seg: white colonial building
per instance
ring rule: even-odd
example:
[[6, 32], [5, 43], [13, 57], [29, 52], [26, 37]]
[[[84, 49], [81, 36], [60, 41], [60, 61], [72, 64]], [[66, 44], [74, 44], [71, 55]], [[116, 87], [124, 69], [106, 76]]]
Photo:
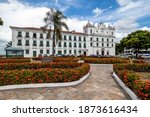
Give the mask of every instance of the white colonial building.
[[[101, 56], [109, 55], [114, 56], [115, 54], [115, 31], [114, 27], [108, 26], [107, 27], [104, 23], [100, 23], [96, 26], [95, 26], [88, 22], [86, 26], [83, 27], [83, 32], [67, 31], [62, 31], [62, 40], [57, 43], [56, 46], [55, 51], [56, 55], [76, 55], [74, 56], [84, 55], [88, 56], [93, 55], [103, 55]], [[12, 47], [8, 48], [6, 48], [6, 54], [9, 55], [10, 53], [16, 55], [20, 55], [26, 57], [36, 57], [40, 55], [46, 55], [48, 56], [52, 54], [52, 35], [50, 39], [48, 39], [47, 34], [47, 32], [43, 32], [42, 29], [38, 28], [28, 27], [15, 27], [11, 26], [12, 32]], [[53, 35], [53, 32], [50, 34]]]

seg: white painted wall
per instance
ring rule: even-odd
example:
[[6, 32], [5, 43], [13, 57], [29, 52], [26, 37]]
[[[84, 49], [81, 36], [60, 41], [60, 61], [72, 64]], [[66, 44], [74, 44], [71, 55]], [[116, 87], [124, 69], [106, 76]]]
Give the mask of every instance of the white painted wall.
[[[61, 42], [62, 47], [58, 47], [58, 43], [57, 42], [56, 50], [56, 54], [58, 54], [58, 51], [62, 51], [62, 54], [64, 54], [64, 50], [66, 50], [66, 55], [70, 55], [69, 50], [71, 50], [71, 55], [75, 54], [74, 51], [76, 51], [77, 55], [82, 55], [86, 49], [86, 55], [88, 56], [93, 54], [96, 55], [97, 53], [97, 51], [99, 51], [99, 55], [101, 55], [101, 52], [103, 48], [105, 52], [105, 55], [107, 55], [107, 51], [109, 51], [109, 55], [115, 56], [115, 36], [114, 38], [115, 30], [113, 29], [109, 29], [104, 25], [100, 25], [97, 27], [84, 27], [83, 31], [87, 30], [86, 31], [87, 34], [84, 33], [82, 34], [67, 32], [63, 32], [62, 35], [63, 38]], [[27, 57], [33, 57], [33, 51], [36, 51], [37, 53], [37, 57], [40, 53], [41, 48], [43, 51], [43, 55], [45, 54], [50, 55], [52, 54], [52, 39], [46, 39], [46, 33], [43, 33], [42, 30], [35, 30], [34, 28], [32, 29], [17, 27], [12, 27], [12, 46], [15, 47], [21, 47], [25, 50], [24, 52], [24, 56]], [[18, 43], [18, 39], [22, 40], [22, 46], [18, 46], [17, 43]], [[29, 40], [30, 46], [25, 46], [26, 39], [27, 40]], [[35, 48], [33, 45], [33, 40], [35, 40], [37, 41], [37, 45]], [[43, 40], [43, 45], [45, 46], [41, 47], [39, 46], [40, 42], [40, 40]], [[22, 33], [22, 37], [17, 37], [19, 31], [23, 32]], [[35, 39], [32, 38], [33, 34], [34, 33], [38, 34], [37, 35], [37, 38]], [[46, 45], [46, 41], [49, 41], [50, 43], [50, 47], [47, 47]], [[25, 35], [26, 32], [29, 32], [29, 38], [26, 38]], [[44, 34], [43, 35], [43, 39], [40, 39], [40, 33]], [[93, 46], [90, 45], [91, 41], [90, 39], [92, 36], [92, 40]], [[29, 54], [26, 54], [26, 49], [29, 49]], [[67, 44], [67, 47], [64, 47], [64, 42], [68, 43]], [[79, 43], [81, 43], [82, 47], [80, 49], [79, 47]], [[47, 49], [48, 50], [51, 52], [48, 54], [46, 53]], [[86, 42], [83, 41], [83, 38], [86, 37]], [[73, 44], [72, 45], [72, 47], [69, 47], [69, 43]], [[86, 43], [86, 48], [83, 47], [84, 43]], [[68, 40], [64, 40], [64, 35], [66, 35], [66, 39]], [[78, 41], [74, 41], [74, 36], [76, 36], [76, 40]], [[77, 47], [74, 47], [74, 43], [76, 43]], [[71, 41], [69, 40], [69, 36], [71, 36]], [[79, 41], [79, 37], [81, 37], [81, 42]], [[104, 44], [104, 46], [102, 48], [102, 44], [103, 42]], [[102, 37], [105, 40], [102, 42]], [[91, 35], [90, 30], [92, 30], [92, 34]], [[98, 46], [97, 47], [97, 42], [100, 45]], [[109, 44], [109, 47], [107, 47], [107, 43]], [[109, 38], [109, 42], [107, 42], [107, 38], [108, 40]], [[78, 52], [81, 51], [81, 54]], [[113, 36], [112, 34], [113, 31]], [[98, 37], [98, 42], [97, 40]], [[53, 35], [52, 33], [51, 35]], [[113, 42], [112, 41], [113, 38]], [[113, 47], [112, 46], [113, 43]]]

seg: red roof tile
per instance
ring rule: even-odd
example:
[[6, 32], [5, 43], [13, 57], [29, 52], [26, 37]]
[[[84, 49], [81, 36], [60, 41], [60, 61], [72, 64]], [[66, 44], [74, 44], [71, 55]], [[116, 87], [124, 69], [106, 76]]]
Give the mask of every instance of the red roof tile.
[[[13, 28], [24, 29], [31, 30], [35, 30], [42, 31], [42, 29], [41, 28], [31, 27], [20, 27], [10, 26], [11, 30]], [[88, 35], [86, 34], [81, 32], [69, 31], [60, 31], [63, 33], [75, 34], [80, 35]], [[52, 29], [52, 31], [53, 31], [53, 30]]]

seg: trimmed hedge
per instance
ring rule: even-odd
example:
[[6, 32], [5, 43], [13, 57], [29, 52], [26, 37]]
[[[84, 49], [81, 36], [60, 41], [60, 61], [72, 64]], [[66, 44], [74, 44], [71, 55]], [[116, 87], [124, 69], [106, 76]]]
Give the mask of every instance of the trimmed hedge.
[[0, 63], [25, 63], [30, 62], [30, 59], [8, 59], [4, 58], [6, 59], [0, 59]]
[[150, 72], [150, 64], [115, 64], [116, 68], [119, 70], [124, 70], [124, 69], [133, 71], [138, 72]]
[[71, 57], [55, 57], [53, 62], [78, 62], [79, 58]]
[[129, 60], [124, 59], [120, 58], [85, 58], [84, 61], [86, 63], [100, 64], [108, 64], [121, 63], [129, 63]]
[[[133, 64], [135, 65], [129, 64], [125, 65], [119, 64], [113, 66], [115, 72], [122, 81], [132, 90], [137, 94], [139, 98], [143, 99], [147, 99], [150, 100], [150, 82], [149, 80], [145, 81], [144, 79], [144, 81], [140, 79], [140, 77], [134, 72], [137, 71], [145, 72], [150, 71], [146, 68], [148, 67], [148, 69], [150, 65], [148, 64], [143, 64], [145, 65], [139, 64]], [[136, 69], [137, 68], [139, 69]]]
[[[54, 62], [78, 62], [79, 58], [71, 57], [54, 57], [53, 63]], [[42, 57], [36, 57], [31, 59], [41, 61], [42, 59]]]
[[26, 69], [20, 70], [0, 70], [0, 85], [7, 85], [22, 84], [39, 83], [49, 83], [62, 82], [66, 82], [75, 81], [79, 79], [88, 73], [90, 69], [90, 66], [87, 64], [79, 64], [82, 66], [71, 69], [66, 69], [58, 68], [52, 69], [52, 68], [34, 69], [30, 69], [24, 70]]
[[52, 62], [50, 63], [8, 63], [10, 64], [6, 63], [0, 63], [0, 70], [14, 70], [29, 69], [33, 69], [48, 68], [73, 68], [81, 66], [81, 63], [75, 63], [63, 62], [55, 63], [57, 62]]
[[133, 63], [145, 63], [145, 61], [143, 60], [132, 60]]

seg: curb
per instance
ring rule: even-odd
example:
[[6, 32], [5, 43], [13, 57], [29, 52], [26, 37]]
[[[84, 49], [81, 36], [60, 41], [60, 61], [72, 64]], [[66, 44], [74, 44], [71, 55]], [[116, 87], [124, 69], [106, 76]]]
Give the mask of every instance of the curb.
[[50, 88], [61, 87], [65, 87], [74, 86], [80, 84], [86, 80], [91, 74], [91, 72], [88, 72], [88, 73], [78, 80], [77, 81], [62, 83], [44, 83], [30, 84], [22, 84], [14, 85], [0, 86], [0, 91], [5, 90], [16, 89], [31, 88]]
[[135, 93], [124, 84], [115, 73], [114, 71], [112, 75], [115, 79], [115, 80], [119, 85], [128, 95], [132, 100], [140, 100]]

